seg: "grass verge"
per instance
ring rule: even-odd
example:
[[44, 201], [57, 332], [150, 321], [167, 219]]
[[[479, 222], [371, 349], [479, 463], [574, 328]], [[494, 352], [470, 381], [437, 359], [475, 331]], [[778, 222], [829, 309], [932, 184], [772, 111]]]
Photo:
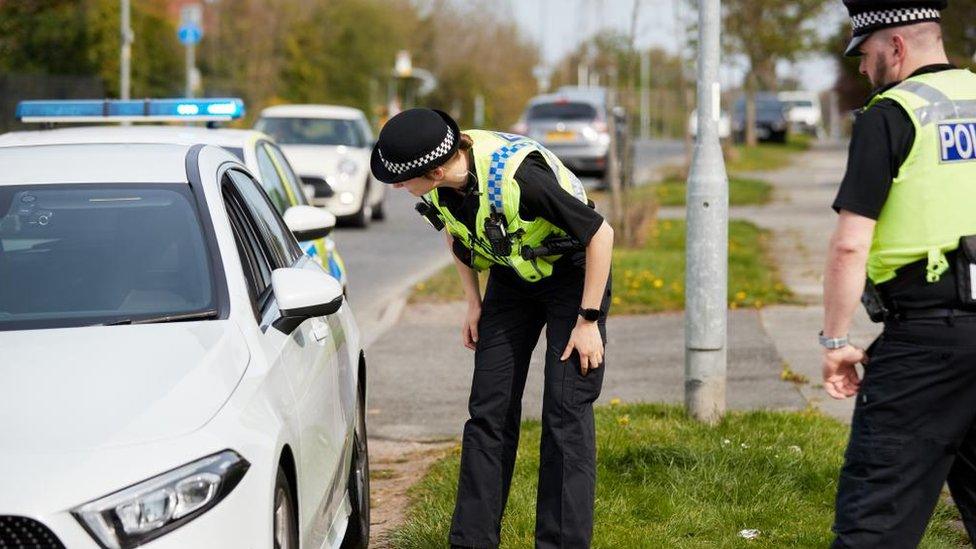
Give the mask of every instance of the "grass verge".
[[761, 143], [754, 147], [749, 147], [742, 145], [736, 145], [726, 151], [726, 168], [729, 174], [744, 172], [769, 171], [784, 168], [789, 165], [794, 155], [809, 149], [812, 142], [808, 136], [798, 135], [790, 135], [786, 144]]
[[[613, 314], [637, 314], [681, 310], [684, 305], [685, 226], [684, 220], [660, 220], [654, 223], [644, 246], [638, 249], [618, 248], [613, 252], [613, 302], [611, 310]], [[769, 250], [769, 233], [748, 222], [732, 221], [729, 227], [729, 303], [730, 308], [751, 307], [760, 308], [767, 304], [793, 302], [792, 294], [781, 281]], [[463, 293], [454, 266], [450, 265], [426, 281], [415, 286], [410, 302], [441, 302], [463, 300]]]
[[[714, 428], [690, 420], [679, 407], [659, 405], [631, 405], [600, 408], [596, 412], [598, 440], [598, 476], [593, 547], [664, 547], [687, 548], [736, 547], [826, 547], [830, 542], [836, 481], [847, 436], [846, 427], [815, 412], [789, 413], [764, 412], [732, 413]], [[408, 549], [446, 547], [459, 464], [459, 448], [436, 464], [413, 490], [407, 522], [392, 536], [393, 547]], [[502, 548], [533, 547], [540, 423], [524, 422], [516, 467], [502, 529]], [[956, 512], [944, 502], [940, 502], [921, 548], [966, 547], [966, 536], [949, 525]], [[745, 540], [739, 533], [749, 528], [760, 531], [754, 540]]]
[[[772, 185], [762, 180], [730, 176], [729, 181], [729, 202], [732, 206], [755, 205], [761, 205], [769, 202], [772, 195]], [[686, 202], [686, 194], [687, 188], [686, 181], [681, 179], [668, 179], [653, 186], [655, 197], [660, 206], [684, 206]]]

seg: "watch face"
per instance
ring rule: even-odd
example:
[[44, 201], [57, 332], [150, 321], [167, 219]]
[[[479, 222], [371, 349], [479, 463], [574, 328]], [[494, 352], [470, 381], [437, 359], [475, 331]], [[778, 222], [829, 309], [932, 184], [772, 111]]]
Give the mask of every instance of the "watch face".
[[599, 319], [600, 313], [599, 309], [581, 309], [580, 313], [583, 318], [588, 321], [595, 321]]

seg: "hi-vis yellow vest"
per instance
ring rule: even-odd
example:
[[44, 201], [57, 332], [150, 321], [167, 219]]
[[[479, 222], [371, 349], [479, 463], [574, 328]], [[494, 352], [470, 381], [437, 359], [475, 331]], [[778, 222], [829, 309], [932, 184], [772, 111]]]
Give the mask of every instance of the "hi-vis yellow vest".
[[944, 253], [957, 249], [960, 236], [976, 234], [976, 76], [967, 70], [948, 70], [909, 78], [891, 89], [873, 98], [868, 108], [884, 99], [893, 99], [907, 112], [915, 128], [915, 144], [901, 166], [877, 221], [867, 266], [868, 277], [878, 285], [894, 278], [896, 269], [927, 257], [927, 282], [937, 282], [949, 267]]
[[[528, 222], [519, 216], [520, 188], [514, 177], [519, 166], [530, 153], [539, 152], [553, 171], [562, 188], [583, 202], [588, 201], [580, 180], [562, 164], [555, 155], [531, 139], [517, 135], [479, 130], [468, 130], [464, 132], [474, 141], [473, 154], [478, 180], [480, 202], [474, 234], [445, 207], [439, 204], [436, 189], [425, 196], [435, 208], [450, 234], [472, 251], [472, 267], [481, 272], [494, 264], [513, 268], [524, 280], [535, 282], [552, 275], [553, 264], [560, 256], [550, 256], [529, 260], [522, 259], [520, 252], [523, 246], [537, 247], [549, 236], [565, 236], [564, 232], [540, 217]], [[512, 253], [506, 257], [495, 254], [484, 232], [484, 222], [494, 211], [504, 216], [507, 232], [512, 238]]]

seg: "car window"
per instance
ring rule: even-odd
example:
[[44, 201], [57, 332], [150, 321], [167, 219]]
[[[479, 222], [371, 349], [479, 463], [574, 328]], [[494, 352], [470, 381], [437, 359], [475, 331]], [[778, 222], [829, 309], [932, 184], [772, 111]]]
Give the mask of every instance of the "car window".
[[237, 170], [229, 170], [229, 174], [245, 208], [254, 222], [259, 236], [268, 251], [273, 268], [290, 267], [301, 257], [302, 253], [293, 235], [289, 232], [279, 214], [273, 208], [266, 195], [249, 175]]
[[258, 120], [255, 128], [273, 137], [278, 144], [285, 145], [293, 144], [310, 145], [344, 145], [358, 148], [366, 146], [363, 142], [355, 120], [320, 118], [298, 118], [271, 117]]
[[257, 235], [254, 221], [250, 220], [240, 197], [235, 192], [229, 177], [225, 175], [223, 188], [224, 202], [228, 215], [252, 301], [256, 305], [255, 312], [261, 308], [271, 286], [271, 276], [272, 268], [265, 249]]
[[277, 210], [282, 214], [290, 205], [284, 185], [270, 156], [263, 144], [259, 142], [256, 148], [256, 155], [262, 186], [268, 195]]
[[285, 176], [285, 183], [291, 191], [292, 196], [294, 196], [296, 203], [300, 205], [308, 205], [308, 201], [303, 189], [301, 181], [295, 173], [292, 167], [280, 149], [276, 146], [267, 142], [265, 145]]
[[597, 118], [597, 111], [592, 105], [580, 102], [554, 102], [552, 103], [542, 103], [531, 106], [528, 111], [527, 116], [528, 120], [546, 120], [579, 121], [593, 120]]
[[214, 268], [197, 204], [187, 184], [90, 184], [80, 185], [0, 186], [0, 330], [67, 327], [198, 313], [216, 309]]

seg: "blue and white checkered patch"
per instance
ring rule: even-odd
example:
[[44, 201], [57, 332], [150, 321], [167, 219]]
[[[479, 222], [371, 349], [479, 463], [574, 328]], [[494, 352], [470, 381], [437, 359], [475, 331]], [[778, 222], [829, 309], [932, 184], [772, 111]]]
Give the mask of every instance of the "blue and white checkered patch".
[[939, 124], [940, 151], [942, 162], [948, 162], [971, 161], [976, 160], [976, 121], [970, 122], [956, 122]]
[[486, 185], [489, 200], [495, 210], [499, 212], [503, 212], [502, 187], [502, 183], [506, 165], [509, 158], [524, 147], [533, 143], [531, 140], [524, 140], [497, 149], [492, 155], [489, 167]]

